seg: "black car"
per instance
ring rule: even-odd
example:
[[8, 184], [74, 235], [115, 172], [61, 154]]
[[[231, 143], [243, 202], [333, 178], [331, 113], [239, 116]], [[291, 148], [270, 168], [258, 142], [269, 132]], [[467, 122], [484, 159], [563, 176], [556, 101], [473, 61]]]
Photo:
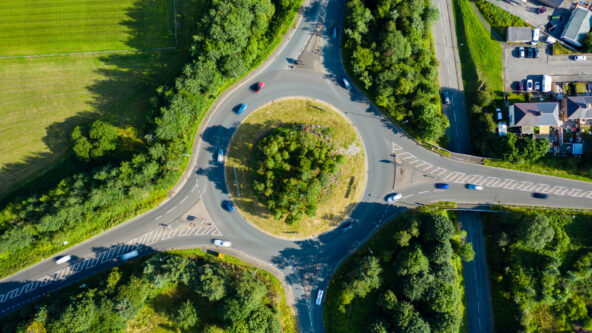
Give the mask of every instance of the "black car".
[[534, 198], [541, 199], [545, 199], [549, 196], [546, 194], [537, 192], [533, 192], [535, 193], [532, 193], [532, 195]]
[[534, 48], [534, 58], [539, 58], [539, 50], [538, 48]]
[[533, 58], [534, 56], [534, 52], [532, 47], [527, 47], [527, 58]]

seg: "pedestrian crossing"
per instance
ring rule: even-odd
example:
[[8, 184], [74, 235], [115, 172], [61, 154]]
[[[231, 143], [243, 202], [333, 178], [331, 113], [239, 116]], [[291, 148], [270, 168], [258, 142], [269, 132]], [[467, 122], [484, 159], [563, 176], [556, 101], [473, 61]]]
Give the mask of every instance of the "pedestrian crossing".
[[480, 185], [485, 187], [506, 189], [527, 192], [534, 192], [579, 198], [583, 198], [592, 199], [592, 190], [585, 190], [556, 185], [551, 185], [540, 183], [535, 183], [528, 181], [474, 174], [467, 174], [462, 172], [449, 170], [445, 168], [439, 167], [418, 158], [414, 155], [408, 152], [404, 151], [402, 147], [393, 142], [392, 145], [392, 151], [395, 155], [397, 160], [407, 164], [427, 174], [440, 179], [443, 181], [451, 183]]
[[[119, 244], [107, 250], [105, 250], [91, 257], [85, 258], [73, 263], [69, 263], [69, 266], [47, 275], [35, 281], [30, 282], [18, 288], [16, 288], [4, 294], [0, 294], [0, 304], [28, 293], [51, 284], [62, 281], [73, 275], [92, 268], [112, 260], [117, 260], [123, 254], [135, 250], [139, 250], [143, 247], [152, 245], [160, 241], [183, 237], [202, 236], [223, 236], [219, 229], [212, 223], [208, 223], [204, 218], [196, 218], [194, 221], [188, 222], [179, 227], [169, 229], [160, 227], [157, 229], [144, 234], [125, 243]], [[7, 308], [0, 309], [0, 313], [10, 310], [21, 305], [17, 304]]]

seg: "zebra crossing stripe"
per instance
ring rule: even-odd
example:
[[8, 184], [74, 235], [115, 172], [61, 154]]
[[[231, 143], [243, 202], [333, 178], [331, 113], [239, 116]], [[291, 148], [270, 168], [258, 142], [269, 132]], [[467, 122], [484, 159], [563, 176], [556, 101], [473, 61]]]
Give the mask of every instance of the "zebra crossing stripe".
[[440, 167], [436, 167], [436, 169], [435, 169], [430, 173], [432, 174], [436, 174], [436, 176], [440, 176], [448, 171], [449, 170]]
[[38, 280], [41, 282], [40, 285], [42, 287], [50, 283], [51, 281], [52, 283], [52, 280], [50, 276], [47, 275]]
[[118, 248], [114, 248], [112, 249], [104, 252], [104, 254], [105, 254], [102, 259], [100, 263], [102, 264], [112, 259], [114, 255], [115, 251]]
[[71, 270], [73, 273], [71, 274], [75, 274], [83, 270], [84, 268], [85, 261], [81, 261], [83, 262], [79, 262], [71, 266]]
[[29, 283], [23, 287], [24, 292], [27, 293], [32, 291], [36, 289], [39, 283], [39, 281], [34, 281]]
[[460, 178], [464, 177], [465, 173], [459, 172], [452, 172], [445, 177], [444, 176], [444, 181], [452, 181], [456, 178], [458, 177]]
[[220, 229], [215, 228], [215, 229], [211, 234], [211, 235], [216, 236], [220, 236], [224, 235], [218, 230]]
[[583, 190], [577, 189], [571, 189], [571, 190], [567, 195], [574, 197], [578, 197], [578, 198], [583, 196]]
[[503, 187], [506, 189], [513, 190], [515, 187], [519, 182], [515, 180], [510, 180], [510, 182], [506, 185]]
[[517, 186], [516, 189], [522, 191], [528, 191], [529, 189], [533, 184], [532, 182], [524, 181], [520, 181], [520, 185]]
[[559, 187], [555, 192], [556, 195], [560, 195], [561, 196], [565, 195], [565, 194], [569, 189], [565, 187]]
[[10, 291], [6, 294], [6, 299], [11, 299], [17, 297], [22, 293], [21, 288], [17, 288]]
[[[162, 230], [158, 230], [146, 244], [147, 245], [151, 245], [155, 243], [160, 239], [160, 235], [162, 232]], [[151, 233], [152, 235], [152, 232]]]
[[[423, 162], [415, 167], [418, 168], [423, 167], [423, 168], [422, 171], [425, 171], [431, 168], [432, 166], [433, 168], [433, 165], [424, 161], [421, 161]], [[428, 166], [426, 167], [423, 166]]]

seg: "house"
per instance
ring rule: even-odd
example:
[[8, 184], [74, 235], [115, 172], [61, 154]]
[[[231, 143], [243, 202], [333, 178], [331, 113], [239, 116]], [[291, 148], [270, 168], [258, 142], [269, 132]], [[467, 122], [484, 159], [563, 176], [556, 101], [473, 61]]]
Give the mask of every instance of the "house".
[[555, 102], [545, 102], [543, 103], [517, 103], [509, 107], [509, 127], [521, 127], [521, 134], [534, 134], [534, 127], [539, 127], [539, 134], [546, 134], [550, 133], [550, 127], [556, 127], [562, 124], [559, 118], [559, 103]]
[[577, 47], [582, 47], [582, 41], [587, 34], [589, 33], [591, 25], [592, 12], [587, 7], [577, 4], [573, 10], [567, 23], [560, 37], [561, 39], [570, 44]]
[[532, 41], [532, 28], [528, 27], [508, 27], [506, 31], [506, 42], [528, 43]]
[[562, 107], [562, 118], [565, 123], [571, 128], [583, 130], [592, 124], [592, 96], [573, 96], [565, 98], [565, 103]]

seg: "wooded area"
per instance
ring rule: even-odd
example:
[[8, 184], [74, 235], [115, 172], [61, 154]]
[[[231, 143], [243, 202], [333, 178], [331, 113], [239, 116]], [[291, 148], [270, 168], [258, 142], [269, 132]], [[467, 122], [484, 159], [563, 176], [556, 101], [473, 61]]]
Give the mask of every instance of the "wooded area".
[[[86, 280], [84, 289], [80, 283], [46, 296], [36, 303], [29, 305], [0, 321], [1, 332], [123, 332], [131, 328], [152, 331], [157, 328], [172, 330], [207, 332], [256, 332], [263, 333], [282, 332], [282, 323], [294, 323], [281, 316], [291, 316], [289, 311], [280, 314], [280, 309], [285, 310], [277, 281], [267, 273], [253, 274], [254, 268], [222, 262], [204, 254], [196, 256], [189, 251], [178, 253], [168, 253], [156, 254], [146, 260], [138, 260], [121, 267], [117, 267]], [[293, 331], [294, 327], [286, 326], [285, 331]]]
[[471, 244], [463, 242], [453, 223], [444, 212], [432, 212], [410, 211], [396, 218], [387, 225], [360, 250], [353, 254], [338, 270], [331, 282], [325, 307], [325, 322], [327, 332], [370, 332], [375, 333], [398, 332], [458, 332], [462, 324], [464, 311], [462, 303], [463, 292], [461, 266], [461, 258], [468, 261], [472, 260], [474, 255]]
[[582, 326], [588, 329], [592, 329], [592, 241], [592, 214], [578, 212], [522, 209], [511, 209], [502, 214], [483, 214], [484, 233], [491, 236], [486, 237], [486, 250], [492, 288], [492, 300], [495, 322], [495, 327], [498, 332], [573, 332], [575, 327]]
[[365, 90], [382, 109], [400, 123], [408, 121], [407, 130], [421, 139], [435, 142], [444, 137], [446, 129], [449, 125], [448, 119], [441, 112], [437, 71], [438, 64], [433, 51], [431, 37], [431, 25], [438, 17], [438, 10], [427, 0], [376, 0], [370, 1], [348, 0], [343, 45], [346, 65]]
[[338, 172], [339, 168], [345, 161], [345, 157], [336, 153], [334, 146], [331, 142], [334, 132], [329, 128], [315, 128], [305, 125], [296, 125], [274, 129], [260, 140], [255, 147], [252, 170], [253, 176], [253, 188], [265, 206], [269, 209], [276, 219], [280, 219], [287, 213], [285, 223], [292, 224], [302, 219], [302, 215], [315, 216], [321, 193], [329, 186], [330, 178]]
[[98, 138], [93, 139], [92, 127], [87, 138], [85, 132], [73, 133], [76, 152], [84, 160], [87, 154], [92, 167], [90, 172], [79, 173], [64, 179], [52, 190], [12, 199], [0, 212], [0, 275], [5, 276], [63, 249], [62, 240], [75, 244], [112, 226], [122, 222], [153, 206], [164, 198], [168, 189], [176, 183], [187, 162], [183, 154], [190, 150], [198, 125], [211, 104], [224, 89], [263, 59], [277, 42], [280, 34], [287, 30], [300, 4], [300, 0], [264, 0], [230, 1], [212, 0], [205, 16], [198, 24], [198, 30], [191, 48], [192, 58], [172, 87], [160, 87], [152, 101], [154, 107], [146, 112], [150, 122], [149, 129], [131, 158], [124, 160], [104, 158], [115, 140], [108, 125], [97, 131]]

